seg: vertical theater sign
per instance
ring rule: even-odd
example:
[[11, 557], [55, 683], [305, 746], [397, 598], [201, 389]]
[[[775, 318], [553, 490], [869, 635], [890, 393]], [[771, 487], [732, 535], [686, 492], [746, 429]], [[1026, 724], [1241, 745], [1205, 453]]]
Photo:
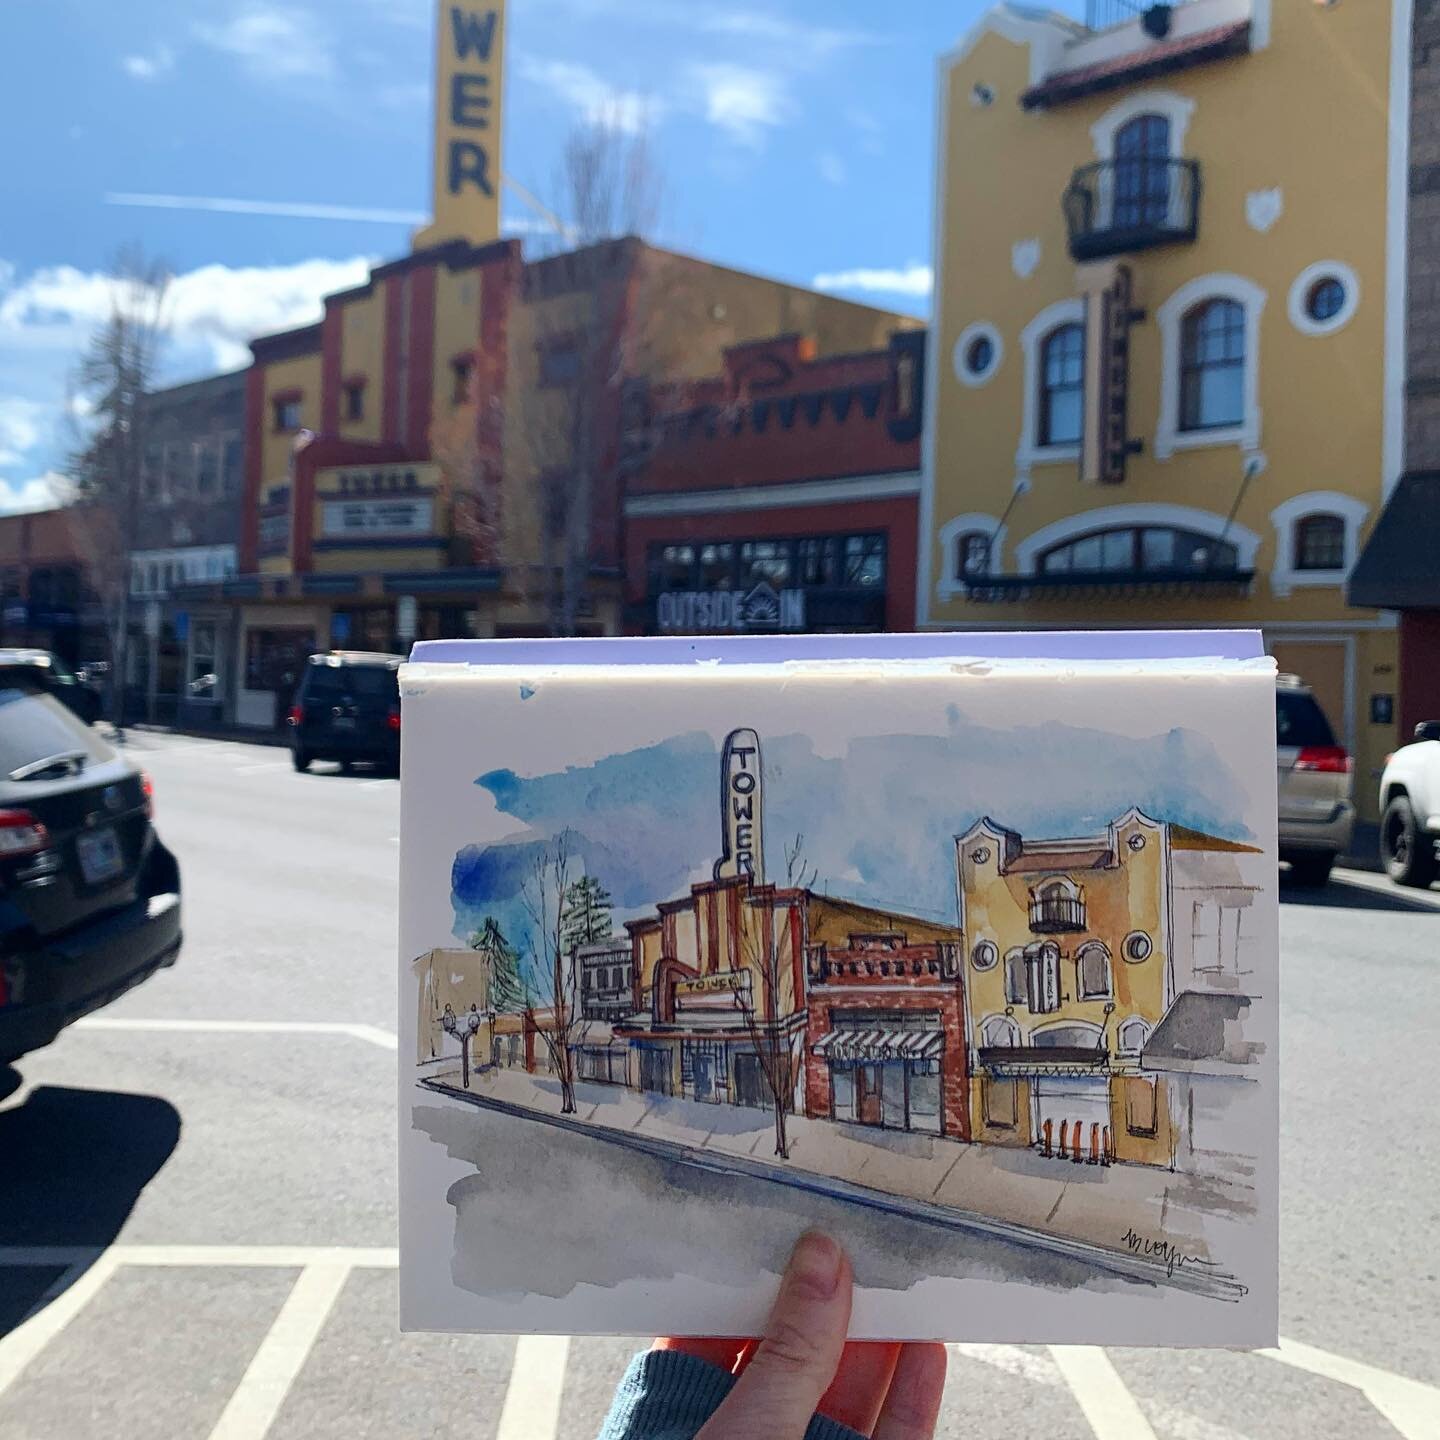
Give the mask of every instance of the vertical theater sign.
[[763, 842], [763, 779], [759, 735], [754, 729], [738, 729], [729, 734], [723, 747], [721, 767], [722, 852], [714, 867], [714, 880], [745, 877], [756, 883], [764, 883]]

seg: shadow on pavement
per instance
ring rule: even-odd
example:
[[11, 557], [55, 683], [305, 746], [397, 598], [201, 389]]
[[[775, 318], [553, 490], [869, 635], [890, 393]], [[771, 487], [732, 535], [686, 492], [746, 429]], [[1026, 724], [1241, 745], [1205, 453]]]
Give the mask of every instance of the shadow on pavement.
[[1392, 893], [1372, 889], [1366, 886], [1351, 884], [1334, 877], [1324, 886], [1310, 887], [1293, 883], [1282, 873], [1279, 898], [1282, 905], [1292, 904], [1318, 908], [1337, 908], [1397, 913], [1427, 913], [1440, 918], [1440, 909], [1424, 900], [1409, 897], [1403, 890], [1397, 889]]
[[[100, 1254], [115, 1239], [137, 1199], [175, 1150], [181, 1131], [181, 1117], [172, 1105], [158, 1097], [46, 1086], [32, 1091], [21, 1105], [0, 1112], [0, 1247], [71, 1247]], [[0, 1267], [0, 1336], [15, 1327], [39, 1303], [57, 1293], [82, 1273], [90, 1262], [83, 1260], [67, 1272], [63, 1264]], [[0, 1094], [12, 1093], [20, 1081], [17, 1072], [0, 1067]]]

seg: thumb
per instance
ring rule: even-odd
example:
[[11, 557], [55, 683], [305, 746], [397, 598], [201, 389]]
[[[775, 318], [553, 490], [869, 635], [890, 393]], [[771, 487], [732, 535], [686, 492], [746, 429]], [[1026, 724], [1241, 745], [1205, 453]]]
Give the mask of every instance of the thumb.
[[728, 1396], [697, 1436], [697, 1440], [801, 1440], [816, 1408], [834, 1377], [843, 1352], [851, 1312], [852, 1279], [849, 1263], [838, 1244], [816, 1231], [801, 1237], [790, 1258], [762, 1340]]

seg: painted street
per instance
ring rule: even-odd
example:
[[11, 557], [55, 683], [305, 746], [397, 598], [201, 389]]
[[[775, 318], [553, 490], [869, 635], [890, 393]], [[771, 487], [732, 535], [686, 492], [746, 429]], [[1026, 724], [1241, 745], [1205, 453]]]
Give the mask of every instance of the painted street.
[[[132, 747], [155, 781], [157, 825], [184, 869], [186, 947], [179, 964], [0, 1077], [0, 1431], [7, 1440], [167, 1437], [488, 1436], [509, 1440], [593, 1435], [635, 1341], [396, 1335], [394, 927], [399, 786], [367, 775], [293, 774], [286, 752], [166, 736], [139, 736]], [[1440, 995], [1440, 897], [1396, 893], [1379, 876], [1344, 873], [1323, 893], [1283, 892], [1281, 1350], [1267, 1355], [994, 1345], [955, 1348], [940, 1434], [1207, 1440], [1440, 1435], [1440, 1275], [1409, 1238], [1436, 1226], [1440, 1172], [1427, 1136], [1440, 1067], [1424, 1026]], [[763, 1246], [765, 1236], [717, 1234], [714, 1248]], [[533, 1146], [537, 1196], [558, 1181]], [[542, 1208], [510, 1223], [546, 1224]]]

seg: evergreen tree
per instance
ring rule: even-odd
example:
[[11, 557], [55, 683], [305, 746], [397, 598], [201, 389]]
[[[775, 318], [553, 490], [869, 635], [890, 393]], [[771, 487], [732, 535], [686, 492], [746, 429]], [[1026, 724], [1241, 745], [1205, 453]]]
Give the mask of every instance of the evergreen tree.
[[481, 929], [470, 937], [470, 948], [486, 956], [490, 960], [491, 974], [491, 1000], [493, 1009], [498, 1013], [521, 1013], [525, 1008], [526, 1002], [519, 955], [506, 939], [494, 916], [486, 916]]
[[610, 939], [612, 935], [612, 898], [596, 877], [585, 875], [567, 886], [561, 922], [564, 951], [571, 955], [582, 946]]

